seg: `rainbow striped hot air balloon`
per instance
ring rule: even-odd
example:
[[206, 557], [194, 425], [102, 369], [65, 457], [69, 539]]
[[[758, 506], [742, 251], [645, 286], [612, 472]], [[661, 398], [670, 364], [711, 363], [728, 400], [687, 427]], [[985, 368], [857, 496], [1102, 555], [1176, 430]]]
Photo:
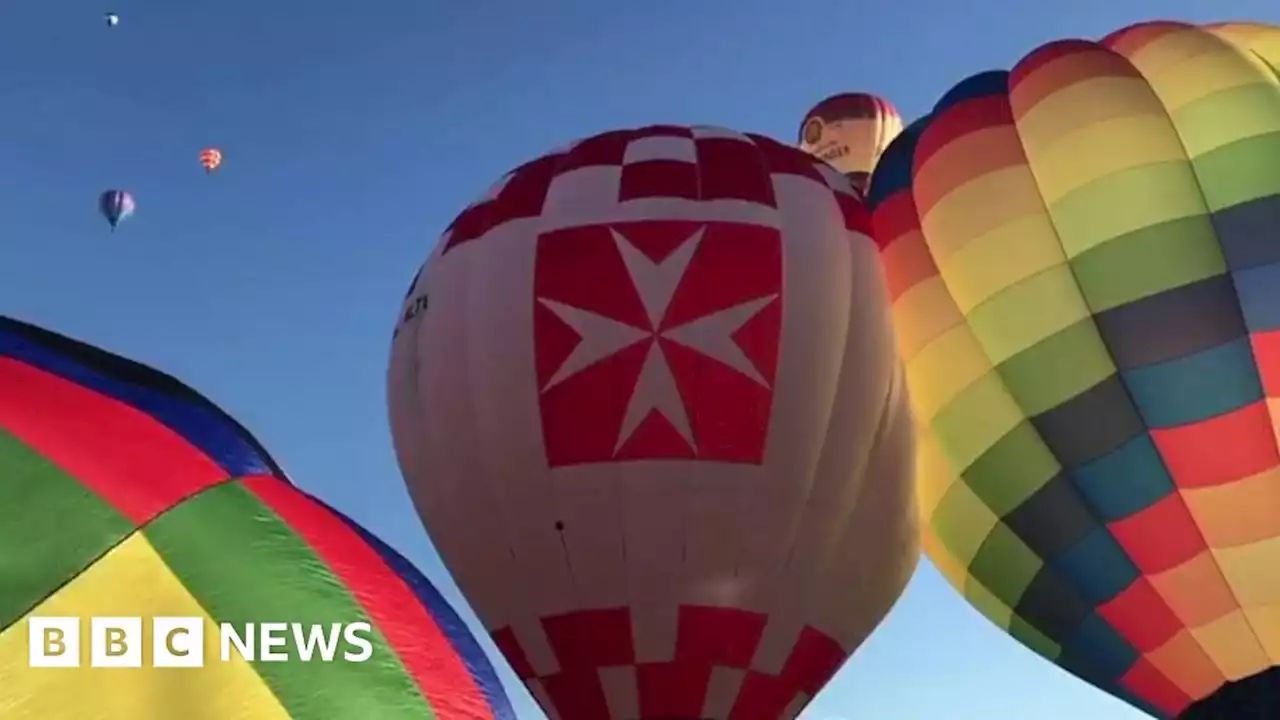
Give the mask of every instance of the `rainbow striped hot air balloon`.
[[[8, 318], [0, 318], [0, 714], [7, 720], [182, 718], [186, 720], [422, 720], [515, 720], [491, 665], [459, 618], [426, 579], [403, 558], [346, 517], [296, 488], [252, 436], [213, 404], [169, 376], [98, 349]], [[79, 617], [87, 635], [91, 616], [141, 616], [147, 628], [154, 616], [203, 616], [206, 638], [218, 638], [216, 623], [370, 623], [373, 653], [368, 662], [283, 661], [221, 660], [217, 641], [206, 642], [203, 668], [152, 668], [151, 638], [146, 638], [139, 669], [88, 667], [89, 642], [81, 637], [81, 668], [28, 668], [28, 617]]]
[[983, 73], [958, 84], [886, 151], [871, 183], [875, 235], [884, 259], [912, 402], [922, 430], [918, 487], [927, 554], [975, 606], [1017, 639], [1070, 672], [1160, 718], [1280, 718], [1280, 451], [1280, 28], [1255, 25], [1195, 26], [1160, 21], [1125, 28], [1097, 42], [1067, 39], [1038, 48], [1009, 71]]

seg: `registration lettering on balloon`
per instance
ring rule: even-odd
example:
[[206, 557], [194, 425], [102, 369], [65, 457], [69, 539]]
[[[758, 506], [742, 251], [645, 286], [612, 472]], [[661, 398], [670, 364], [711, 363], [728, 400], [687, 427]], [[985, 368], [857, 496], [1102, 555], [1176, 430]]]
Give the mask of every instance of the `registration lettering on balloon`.
[[393, 339], [399, 335], [402, 329], [428, 307], [428, 300], [426, 295], [417, 298], [413, 298], [425, 267], [421, 265], [412, 278], [404, 295], [405, 306], [399, 318], [393, 331]]
[[825, 150], [821, 150], [817, 153], [820, 158], [829, 162], [845, 156], [850, 153], [850, 148], [846, 145], [838, 145]]
[[403, 313], [400, 325], [403, 326], [412, 320], [428, 308], [429, 300], [427, 295], [422, 295], [412, 300], [408, 305]]

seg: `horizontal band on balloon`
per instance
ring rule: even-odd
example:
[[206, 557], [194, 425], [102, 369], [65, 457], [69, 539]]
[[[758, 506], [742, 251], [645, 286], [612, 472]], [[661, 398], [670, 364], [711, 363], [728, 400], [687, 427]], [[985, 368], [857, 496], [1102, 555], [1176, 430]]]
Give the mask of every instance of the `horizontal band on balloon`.
[[636, 662], [632, 620], [626, 608], [581, 611], [565, 616], [546, 618], [541, 622], [562, 669], [553, 675], [538, 677], [510, 627], [493, 632], [495, 643], [522, 679], [544, 689], [555, 708], [567, 718], [610, 717], [609, 706], [602, 687], [613, 672], [634, 676], [637, 709], [642, 717], [700, 717], [712, 686], [736, 675], [742, 684], [731, 707], [721, 711], [735, 717], [750, 709], [771, 715], [784, 713], [798, 689], [812, 697], [846, 658], [838, 643], [813, 630], [804, 630], [776, 676], [751, 669], [752, 657], [764, 634], [768, 618], [762, 614], [739, 609], [685, 606], [678, 608], [675, 655], [671, 662]]
[[196, 450], [221, 466], [227, 477], [275, 472], [274, 463], [241, 426], [199, 394], [176, 379], [143, 365], [25, 323], [0, 316], [0, 358], [11, 358], [154, 418], [156, 422], [182, 438]]
[[[1016, 123], [1021, 134], [1017, 142], [1007, 142], [1012, 158], [1022, 153], [1031, 158], [1043, 193], [1051, 204], [1072, 189], [1110, 172], [1163, 160], [1200, 157], [1239, 140], [1280, 131], [1275, 114], [1256, 110], [1274, 107], [1275, 99], [1269, 92], [1274, 82], [1234, 49], [1225, 46], [1216, 53], [1206, 53], [1166, 68], [1168, 74], [1142, 78], [1124, 59], [1081, 43], [1071, 57], [1058, 57], [1038, 72], [1023, 72], [1011, 81], [1009, 95], [980, 97], [969, 101], [984, 108], [964, 110], [965, 102], [954, 105], [925, 132], [916, 155], [916, 168], [926, 176], [926, 165], [946, 160], [935, 156], [946, 146], [982, 129]], [[989, 170], [1009, 164], [994, 146], [970, 155], [990, 164]], [[1130, 120], [1158, 124], [1131, 132], [1107, 124]], [[934, 190], [920, 197], [926, 213], [934, 201]], [[1235, 204], [1250, 197], [1226, 198], [1214, 208]], [[1037, 74], [1058, 74], [1036, 88]], [[1014, 74], [1037, 61], [1033, 53]], [[1073, 141], [1087, 148], [1087, 153], [1072, 148]], [[1216, 176], [1230, 187], [1240, 183]], [[946, 194], [948, 183], [937, 192]], [[1146, 84], [1156, 85], [1156, 95]], [[1052, 55], [1060, 45], [1047, 49]], [[1224, 73], [1223, 64], [1233, 65]]]
[[541, 233], [580, 226], [654, 218], [697, 221], [718, 220], [777, 227], [777, 193], [773, 183], [805, 181], [819, 184], [837, 203], [847, 228], [868, 235], [870, 231], [869, 215], [845, 178], [829, 166], [767, 138], [714, 128], [648, 128], [608, 133], [578, 143], [562, 153], [545, 156], [513, 171], [478, 201], [461, 213], [444, 235], [444, 252], [513, 222], [512, 232], [531, 222]]

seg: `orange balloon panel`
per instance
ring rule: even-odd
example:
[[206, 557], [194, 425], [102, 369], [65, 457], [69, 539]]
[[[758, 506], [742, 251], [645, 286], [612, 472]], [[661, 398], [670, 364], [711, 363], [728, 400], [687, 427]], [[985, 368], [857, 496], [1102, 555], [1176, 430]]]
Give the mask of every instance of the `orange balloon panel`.
[[912, 431], [876, 247], [867, 236], [868, 217], [849, 182], [827, 165], [773, 140], [717, 128], [652, 127], [604, 133], [517, 168], [454, 221], [410, 287], [396, 331], [389, 371], [389, 402], [396, 452], [418, 511], [451, 572], [512, 666], [551, 716], [566, 720], [795, 717], [896, 602], [917, 561]]

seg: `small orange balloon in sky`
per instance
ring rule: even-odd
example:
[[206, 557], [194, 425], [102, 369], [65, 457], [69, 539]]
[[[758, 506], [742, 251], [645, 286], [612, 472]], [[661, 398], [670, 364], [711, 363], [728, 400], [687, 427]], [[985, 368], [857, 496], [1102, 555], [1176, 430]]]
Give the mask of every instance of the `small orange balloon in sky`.
[[222, 161], [222, 152], [215, 148], [206, 148], [201, 151], [199, 157], [201, 165], [204, 167], [207, 173], [211, 173], [221, 165]]

